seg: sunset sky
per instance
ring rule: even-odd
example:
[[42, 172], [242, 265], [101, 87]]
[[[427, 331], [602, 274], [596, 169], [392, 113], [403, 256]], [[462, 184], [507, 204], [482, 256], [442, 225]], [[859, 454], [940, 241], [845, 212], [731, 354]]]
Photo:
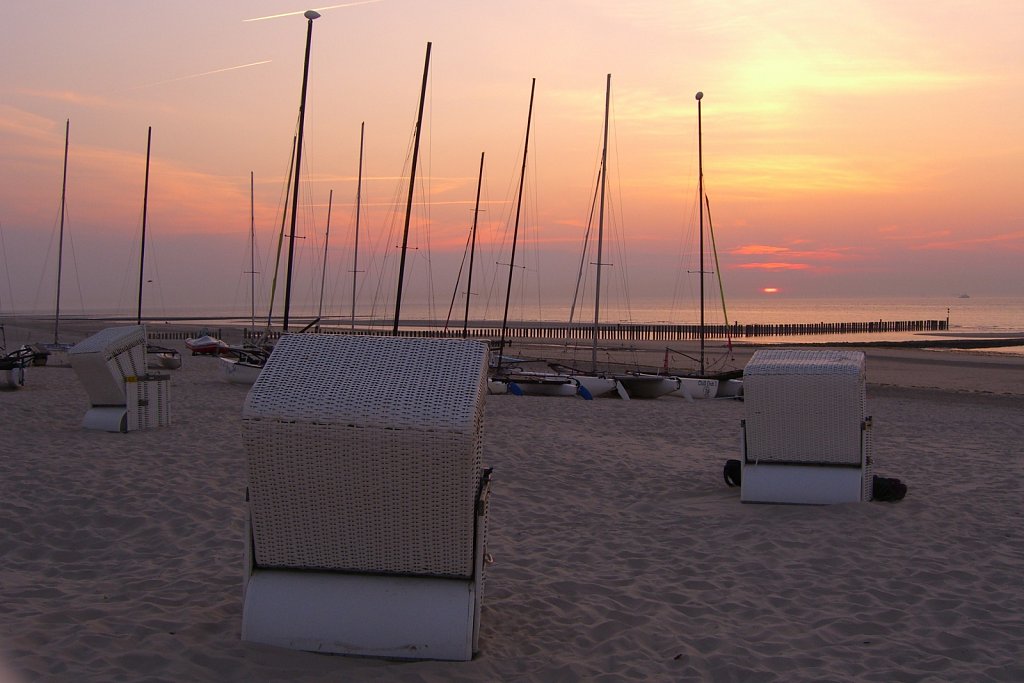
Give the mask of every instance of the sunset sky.
[[317, 307], [329, 191], [334, 191], [325, 301], [331, 315], [349, 313], [360, 123], [366, 126], [358, 284], [360, 310], [391, 311], [414, 125], [427, 42], [432, 49], [407, 275], [407, 306], [447, 311], [469, 232], [481, 153], [486, 152], [473, 312], [500, 319], [531, 80], [536, 90], [514, 296], [564, 308], [572, 297], [600, 156], [606, 73], [612, 76], [605, 262], [608, 281], [627, 286], [633, 303], [676, 296], [696, 281], [697, 91], [701, 91], [705, 177], [724, 288], [733, 297], [1023, 295], [1024, 284], [1024, 3], [1015, 0], [709, 1], [357, 0], [325, 6], [250, 0], [148, 2], [76, 1], [5, 4], [0, 35], [0, 219], [5, 275], [0, 281], [0, 314], [53, 307], [65, 119], [70, 127], [63, 307], [67, 312], [135, 311], [147, 127], [153, 130], [146, 245], [147, 313], [249, 310], [250, 170], [254, 175], [259, 310], [265, 314], [300, 94], [307, 8], [321, 12], [313, 31], [293, 297], [306, 312]]

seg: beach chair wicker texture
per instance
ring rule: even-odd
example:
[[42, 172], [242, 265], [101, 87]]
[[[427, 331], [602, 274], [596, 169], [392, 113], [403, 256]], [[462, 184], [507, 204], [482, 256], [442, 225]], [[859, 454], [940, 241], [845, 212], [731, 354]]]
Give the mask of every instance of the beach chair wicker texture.
[[859, 466], [861, 462], [861, 430], [866, 415], [864, 357], [861, 352], [826, 349], [772, 349], [757, 351], [744, 370], [744, 395], [747, 431], [747, 460], [760, 463], [809, 463]]
[[475, 508], [482, 467], [482, 399], [485, 392], [486, 346], [457, 340], [413, 339], [302, 334], [283, 337], [249, 394], [243, 410], [244, 437], [248, 455], [248, 481], [256, 562], [258, 566], [377, 573], [467, 577], [473, 573]]
[[93, 406], [112, 405], [121, 405], [125, 403], [125, 380], [130, 377], [137, 377], [146, 374], [145, 355], [146, 335], [144, 325], [106, 328], [73, 346], [68, 353], [73, 368], [81, 380]]
[[832, 349], [763, 349], [755, 352], [744, 370], [744, 404], [741, 500], [748, 502], [832, 503], [870, 500], [872, 472], [871, 420], [866, 413], [866, 389], [865, 358], [863, 352]]

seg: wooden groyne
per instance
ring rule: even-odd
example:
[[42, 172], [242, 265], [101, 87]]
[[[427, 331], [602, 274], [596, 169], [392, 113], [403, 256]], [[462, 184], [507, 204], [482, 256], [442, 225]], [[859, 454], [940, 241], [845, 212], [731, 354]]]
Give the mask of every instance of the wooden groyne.
[[[820, 323], [757, 324], [705, 325], [705, 339], [732, 339], [805, 336], [837, 336], [851, 334], [931, 332], [948, 330], [948, 320], [918, 320], [914, 321], [888, 321]], [[701, 325], [686, 324], [607, 323], [598, 326], [598, 339], [609, 341], [675, 341], [700, 339]], [[540, 323], [516, 323], [508, 326], [505, 332], [505, 339], [526, 340], [588, 340], [593, 338], [593, 324]], [[462, 326], [445, 328], [442, 324], [426, 322], [409, 322], [405, 328], [399, 330], [398, 336], [415, 337], [462, 337]], [[337, 327], [323, 326], [317, 331], [324, 333], [353, 334], [391, 334], [390, 326], [358, 326], [354, 329], [347, 325]], [[467, 336], [479, 339], [499, 339], [502, 335], [501, 326], [477, 325], [468, 327]], [[266, 331], [243, 329], [243, 335], [247, 340], [262, 335]], [[281, 333], [271, 333], [273, 339]]]

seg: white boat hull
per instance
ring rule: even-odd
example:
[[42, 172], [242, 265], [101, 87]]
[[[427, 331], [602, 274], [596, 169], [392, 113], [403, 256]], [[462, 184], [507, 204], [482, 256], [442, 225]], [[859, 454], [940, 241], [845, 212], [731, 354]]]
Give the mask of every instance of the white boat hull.
[[720, 383], [718, 379], [690, 377], [679, 377], [680, 387], [675, 391], [671, 392], [671, 395], [684, 397], [690, 400], [715, 398], [718, 394]]
[[574, 375], [573, 378], [592, 398], [615, 395], [618, 386], [618, 382], [615, 378], [607, 377], [580, 375]]
[[259, 375], [263, 367], [240, 362], [235, 359], [224, 358], [220, 358], [225, 379], [231, 383], [253, 386]]

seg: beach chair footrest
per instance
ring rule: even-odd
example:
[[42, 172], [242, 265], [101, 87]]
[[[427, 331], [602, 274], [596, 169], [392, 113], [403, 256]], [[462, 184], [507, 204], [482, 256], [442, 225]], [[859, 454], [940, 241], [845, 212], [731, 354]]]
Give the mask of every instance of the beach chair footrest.
[[479, 618], [479, 603], [475, 581], [466, 579], [370, 575], [267, 569], [255, 569], [249, 576], [245, 592], [242, 627], [243, 640], [308, 651], [405, 659], [470, 660], [476, 647], [474, 627]]

